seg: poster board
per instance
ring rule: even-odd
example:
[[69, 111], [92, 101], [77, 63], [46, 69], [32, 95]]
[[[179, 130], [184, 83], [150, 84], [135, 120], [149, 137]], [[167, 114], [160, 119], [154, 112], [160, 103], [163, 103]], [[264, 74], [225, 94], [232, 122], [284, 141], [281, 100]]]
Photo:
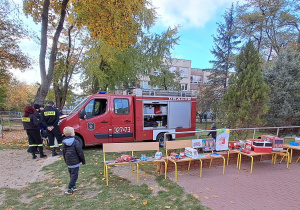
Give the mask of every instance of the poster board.
[[216, 144], [216, 151], [219, 151], [228, 150], [228, 143], [230, 134], [230, 130], [228, 129], [217, 129]]
[[202, 139], [202, 150], [205, 151], [211, 151], [215, 150], [215, 139]]
[[202, 139], [193, 139], [192, 142], [192, 148], [202, 148]]

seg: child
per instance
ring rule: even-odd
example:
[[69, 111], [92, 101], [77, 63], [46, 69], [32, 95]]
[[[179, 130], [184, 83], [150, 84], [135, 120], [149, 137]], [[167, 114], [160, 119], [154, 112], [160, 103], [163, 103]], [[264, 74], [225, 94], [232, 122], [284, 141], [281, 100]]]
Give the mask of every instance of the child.
[[62, 130], [65, 136], [64, 140], [62, 141], [63, 145], [63, 156], [65, 161], [68, 166], [68, 170], [70, 175], [70, 180], [67, 191], [64, 193], [68, 195], [74, 193], [72, 192], [77, 190], [76, 186], [76, 182], [78, 178], [78, 174], [79, 170], [80, 162], [84, 165], [85, 163], [85, 159], [81, 144], [80, 142], [75, 135], [74, 129], [71, 127], [66, 127]]

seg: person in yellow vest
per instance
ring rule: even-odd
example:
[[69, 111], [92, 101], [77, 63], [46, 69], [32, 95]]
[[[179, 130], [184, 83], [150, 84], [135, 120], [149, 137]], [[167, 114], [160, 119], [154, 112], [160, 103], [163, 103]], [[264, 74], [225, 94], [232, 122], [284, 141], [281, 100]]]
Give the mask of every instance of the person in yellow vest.
[[63, 138], [62, 134], [58, 125], [59, 120], [59, 116], [60, 116], [57, 109], [54, 108], [54, 103], [53, 101], [49, 101], [46, 107], [42, 112], [41, 114], [41, 118], [42, 124], [46, 127], [48, 139], [49, 141], [49, 145], [52, 152], [52, 156], [56, 156], [57, 154], [55, 150], [54, 137], [56, 138], [61, 152], [59, 153], [62, 154], [62, 142]]
[[37, 156], [35, 154], [37, 150], [38, 147], [41, 159], [47, 157], [43, 152], [43, 146], [40, 134], [40, 123], [36, 115], [35, 114], [35, 110], [33, 106], [27, 105], [24, 109], [24, 113], [22, 118], [22, 122], [25, 130], [26, 130], [28, 137], [29, 144], [29, 148], [32, 148], [29, 150], [32, 154], [32, 158], [35, 159], [36, 159]]

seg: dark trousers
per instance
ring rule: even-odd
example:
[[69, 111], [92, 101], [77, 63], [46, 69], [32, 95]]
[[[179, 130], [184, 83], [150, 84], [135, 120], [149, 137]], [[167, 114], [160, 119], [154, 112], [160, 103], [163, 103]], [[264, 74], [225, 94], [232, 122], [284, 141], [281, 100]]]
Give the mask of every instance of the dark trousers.
[[56, 137], [57, 141], [60, 146], [62, 145], [62, 141], [63, 139], [62, 134], [59, 127], [57, 126], [59, 125], [54, 125], [54, 127], [52, 131], [49, 131], [47, 128], [47, 134], [49, 142], [49, 146], [52, 147], [54, 147], [54, 137]]
[[28, 129], [26, 130], [29, 140], [29, 152], [33, 152], [36, 151], [38, 146], [43, 146], [42, 143], [40, 132], [40, 130], [38, 129]]
[[78, 178], [79, 168], [80, 167], [75, 167], [77, 168], [68, 168], [69, 173], [70, 177], [70, 181], [68, 187], [70, 189], [74, 187], [75, 185], [76, 187], [76, 182]]

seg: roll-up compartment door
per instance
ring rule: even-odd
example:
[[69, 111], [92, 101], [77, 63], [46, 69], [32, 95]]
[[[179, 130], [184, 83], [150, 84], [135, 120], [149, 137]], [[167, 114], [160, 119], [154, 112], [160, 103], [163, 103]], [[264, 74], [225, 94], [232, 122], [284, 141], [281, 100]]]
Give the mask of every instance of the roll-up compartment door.
[[169, 102], [168, 119], [168, 128], [190, 128], [191, 126], [191, 103], [189, 102], [181, 102], [175, 101], [173, 102]]

